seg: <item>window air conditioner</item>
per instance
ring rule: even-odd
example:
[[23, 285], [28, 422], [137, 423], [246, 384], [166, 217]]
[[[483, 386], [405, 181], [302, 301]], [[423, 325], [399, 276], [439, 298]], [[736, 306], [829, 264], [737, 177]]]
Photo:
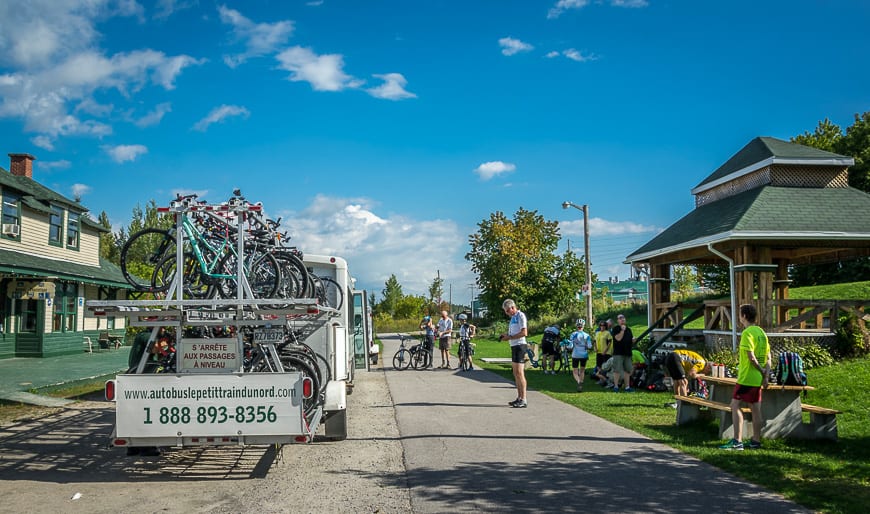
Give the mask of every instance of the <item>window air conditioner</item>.
[[9, 236], [11, 237], [15, 237], [19, 236], [20, 232], [20, 226], [17, 224], [11, 224], [3, 223], [2, 226], [2, 231], [3, 235]]

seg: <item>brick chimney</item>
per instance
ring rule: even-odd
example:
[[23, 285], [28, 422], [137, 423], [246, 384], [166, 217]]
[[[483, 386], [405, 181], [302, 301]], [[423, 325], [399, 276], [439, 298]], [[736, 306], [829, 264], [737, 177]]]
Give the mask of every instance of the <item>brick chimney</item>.
[[32, 179], [32, 162], [36, 159], [33, 155], [24, 153], [25, 154], [16, 154], [10, 153], [9, 156], [11, 160], [10, 172], [14, 175], [26, 177]]

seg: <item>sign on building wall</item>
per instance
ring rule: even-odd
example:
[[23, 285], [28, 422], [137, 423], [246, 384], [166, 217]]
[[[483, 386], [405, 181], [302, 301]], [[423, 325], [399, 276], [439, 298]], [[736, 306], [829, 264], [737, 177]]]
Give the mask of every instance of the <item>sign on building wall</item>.
[[52, 299], [55, 295], [55, 283], [48, 281], [14, 281], [7, 290], [9, 297], [17, 299]]

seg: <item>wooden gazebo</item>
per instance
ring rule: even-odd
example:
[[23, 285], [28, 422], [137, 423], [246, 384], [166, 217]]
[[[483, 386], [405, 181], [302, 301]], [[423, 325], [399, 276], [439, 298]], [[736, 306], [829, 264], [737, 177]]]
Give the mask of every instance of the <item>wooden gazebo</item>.
[[[759, 310], [759, 324], [770, 333], [830, 335], [835, 331], [838, 312], [842, 309], [863, 311], [870, 301], [788, 301], [788, 266], [842, 261], [870, 255], [870, 194], [848, 187], [847, 170], [855, 162], [852, 158], [768, 137], [754, 139], [691, 191], [695, 198], [695, 209], [627, 257], [625, 262], [649, 275], [649, 323], [671, 333], [686, 321], [687, 312], [695, 319], [704, 315], [704, 335], [708, 344], [736, 344], [735, 310], [742, 303], [755, 303]], [[681, 306], [671, 301], [671, 265], [728, 264], [731, 272], [732, 295], [730, 300], [708, 301], [696, 306]]]

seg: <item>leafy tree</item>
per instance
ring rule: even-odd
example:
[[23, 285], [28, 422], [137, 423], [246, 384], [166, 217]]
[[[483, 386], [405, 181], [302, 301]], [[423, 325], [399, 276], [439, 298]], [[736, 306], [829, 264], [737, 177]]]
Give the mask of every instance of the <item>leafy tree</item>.
[[695, 275], [693, 267], [685, 265], [672, 265], [673, 275], [672, 286], [681, 297], [685, 297], [691, 293], [693, 289], [695, 281], [694, 279]]
[[511, 220], [499, 211], [491, 214], [489, 219], [481, 221], [477, 232], [469, 237], [471, 249], [464, 257], [472, 263], [472, 269], [478, 276], [478, 285], [481, 289], [481, 300], [493, 316], [501, 312], [501, 302], [506, 298], [513, 298], [530, 317], [535, 317], [545, 309], [552, 308], [550, 287], [555, 274], [557, 258], [554, 253], [560, 238], [557, 222], [547, 220], [536, 212], [520, 208]]
[[398, 305], [403, 297], [402, 289], [395, 275], [393, 273], [385, 283], [385, 287], [382, 292], [383, 300], [378, 304], [379, 312], [386, 313], [395, 318]]
[[374, 313], [377, 307], [376, 296], [376, 295], [374, 291], [370, 291], [369, 294], [368, 299], [368, 303], [370, 310], [371, 308]]
[[730, 294], [730, 286], [729, 267], [726, 265], [700, 265], [696, 267], [702, 285], [709, 288], [722, 295]]
[[826, 117], [824, 120], [820, 121], [813, 133], [805, 132], [802, 134], [791, 138], [791, 142], [835, 153], [838, 153], [840, 141], [843, 137], [842, 131], [840, 127], [832, 122]]
[[870, 193], [870, 110], [862, 115], [855, 114], [855, 123], [846, 129], [845, 135], [839, 142], [837, 153], [852, 156], [855, 160], [855, 164], [849, 168], [849, 182], [851, 186], [864, 191]]
[[[570, 250], [556, 258], [552, 284], [550, 288], [551, 293], [547, 310], [554, 313], [585, 312], [581, 306], [585, 300], [581, 296], [578, 300], [577, 295], [585, 281], [585, 264]], [[597, 278], [594, 274], [591, 280], [594, 284]], [[592, 320], [587, 320], [587, 323], [592, 323]]]
[[395, 319], [419, 318], [423, 316], [424, 310], [428, 303], [426, 297], [409, 295], [407, 296], [403, 296], [398, 300], [393, 317]]
[[443, 285], [444, 281], [440, 276], [436, 276], [433, 281], [428, 290], [429, 295], [428, 302], [431, 305], [435, 307], [435, 309], [439, 309], [440, 306], [438, 305], [441, 301], [444, 291]]
[[100, 257], [109, 261], [117, 265], [120, 263], [120, 248], [117, 243], [115, 234], [111, 232], [111, 224], [106, 212], [102, 211], [97, 219], [98, 223], [109, 231], [100, 235]]

